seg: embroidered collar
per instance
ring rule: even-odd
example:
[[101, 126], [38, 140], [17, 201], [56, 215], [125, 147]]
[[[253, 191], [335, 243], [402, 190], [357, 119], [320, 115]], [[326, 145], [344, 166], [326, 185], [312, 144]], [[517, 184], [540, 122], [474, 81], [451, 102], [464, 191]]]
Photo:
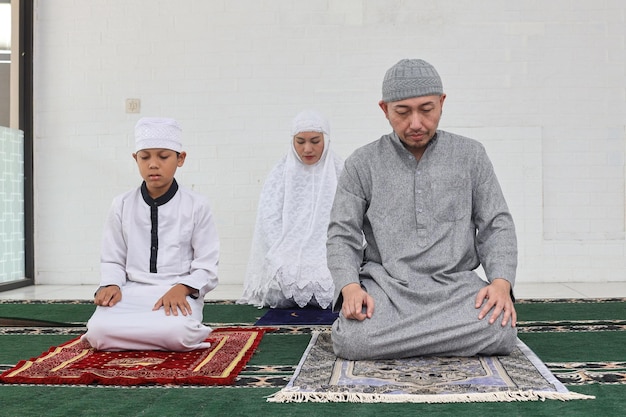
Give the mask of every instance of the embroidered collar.
[[174, 196], [179, 188], [176, 180], [174, 178], [170, 187], [167, 192], [158, 198], [154, 199], [148, 194], [147, 186], [145, 180], [141, 185], [141, 192], [144, 202], [150, 206], [159, 206], [165, 204], [171, 200]]

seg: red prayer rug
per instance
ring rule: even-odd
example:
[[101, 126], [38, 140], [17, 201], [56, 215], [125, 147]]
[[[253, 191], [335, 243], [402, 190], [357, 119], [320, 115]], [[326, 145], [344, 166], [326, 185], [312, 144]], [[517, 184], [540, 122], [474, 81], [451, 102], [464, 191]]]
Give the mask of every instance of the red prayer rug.
[[227, 385], [232, 384], [251, 357], [262, 338], [264, 333], [273, 329], [252, 327], [250, 328], [216, 328], [207, 339], [211, 344], [210, 348], [184, 352], [156, 351], [128, 351], [114, 352], [96, 351], [78, 337], [59, 346], [51, 348], [37, 358], [21, 361], [14, 367], [0, 374], [0, 381], [7, 383], [48, 384], [87, 384], [120, 385], [160, 384]]

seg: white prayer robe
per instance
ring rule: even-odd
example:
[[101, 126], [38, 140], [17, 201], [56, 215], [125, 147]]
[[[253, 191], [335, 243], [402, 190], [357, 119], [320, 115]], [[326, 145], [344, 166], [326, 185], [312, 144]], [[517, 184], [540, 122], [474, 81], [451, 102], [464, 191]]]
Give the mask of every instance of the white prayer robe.
[[[217, 270], [219, 251], [219, 241], [211, 210], [206, 198], [180, 187], [175, 182], [169, 192], [156, 200], [149, 199], [143, 185], [114, 199], [104, 230], [101, 261], [101, 286], [118, 285], [122, 292], [122, 300], [112, 307], [98, 306], [87, 325], [88, 331], [83, 337], [97, 350], [158, 350], [187, 351], [210, 346], [204, 341], [212, 329], [202, 324], [203, 315], [204, 295], [218, 285]], [[162, 308], [156, 311], [151, 311], [157, 300], [176, 284], [183, 284], [198, 290], [197, 297], [186, 297], [192, 309], [192, 315], [185, 316], [179, 311], [177, 316], [167, 316]], [[147, 201], [158, 207], [158, 247], [151, 251], [152, 235], [151, 207]], [[150, 272], [151, 252], [153, 262], [157, 272]]]
[[[294, 119], [288, 152], [272, 170], [264, 184], [259, 201], [255, 228], [244, 286], [244, 292], [238, 303], [255, 305], [261, 307], [282, 308], [311, 305], [327, 308], [332, 302], [335, 291], [332, 278], [326, 263], [326, 236], [330, 212], [335, 193], [338, 177], [343, 167], [343, 159], [332, 151], [328, 123], [320, 114], [310, 111], [303, 111]], [[303, 164], [293, 144], [293, 134], [307, 131], [324, 131], [324, 149], [319, 161], [312, 165]]]

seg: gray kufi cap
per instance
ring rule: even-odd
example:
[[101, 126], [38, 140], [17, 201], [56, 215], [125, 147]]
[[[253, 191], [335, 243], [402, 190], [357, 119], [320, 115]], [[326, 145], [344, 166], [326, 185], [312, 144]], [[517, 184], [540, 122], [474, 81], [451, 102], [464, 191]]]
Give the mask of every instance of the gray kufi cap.
[[139, 120], [135, 127], [135, 152], [145, 149], [168, 149], [177, 152], [182, 152], [182, 129], [176, 120], [169, 118], [144, 117]]
[[441, 79], [439, 75], [433, 66], [427, 62], [420, 59], [403, 59], [389, 69], [386, 73], [383, 81], [382, 90], [382, 100], [387, 103], [417, 97], [443, 94], [443, 87]]

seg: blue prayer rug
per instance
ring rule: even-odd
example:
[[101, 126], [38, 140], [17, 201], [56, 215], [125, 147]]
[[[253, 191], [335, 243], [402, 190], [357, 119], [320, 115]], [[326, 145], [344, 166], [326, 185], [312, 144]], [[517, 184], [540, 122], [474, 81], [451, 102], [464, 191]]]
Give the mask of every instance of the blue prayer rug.
[[268, 398], [268, 402], [404, 402], [427, 403], [532, 401], [550, 399], [562, 400], [591, 399], [595, 397], [571, 392], [557, 379], [530, 349], [519, 338], [516, 349], [508, 356], [458, 357], [418, 357], [393, 360], [357, 361], [342, 360], [333, 354], [330, 332], [314, 332], [310, 343], [288, 385], [280, 391]]
[[270, 309], [254, 324], [257, 326], [294, 325], [331, 325], [337, 319], [338, 314], [329, 309], [324, 309], [309, 307], [304, 308], [288, 309]]

